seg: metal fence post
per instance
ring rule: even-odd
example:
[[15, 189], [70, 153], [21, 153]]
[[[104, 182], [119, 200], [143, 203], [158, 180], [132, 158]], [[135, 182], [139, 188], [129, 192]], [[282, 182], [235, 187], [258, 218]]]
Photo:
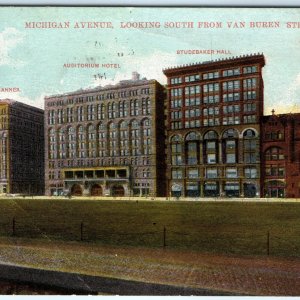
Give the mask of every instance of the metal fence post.
[[80, 240], [83, 241], [83, 222], [81, 222], [80, 231]]
[[268, 230], [267, 235], [267, 254], [269, 257], [270, 253], [270, 233]]
[[13, 218], [12, 223], [12, 236], [15, 236], [15, 225], [16, 221], [15, 223], [15, 218]]

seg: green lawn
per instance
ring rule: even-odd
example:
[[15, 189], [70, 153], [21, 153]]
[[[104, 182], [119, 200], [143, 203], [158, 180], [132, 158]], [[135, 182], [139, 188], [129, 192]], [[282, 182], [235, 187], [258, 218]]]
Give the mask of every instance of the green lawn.
[[[0, 199], [0, 236], [11, 236], [15, 227], [14, 235], [22, 237], [73, 240], [79, 240], [116, 245], [155, 247], [164, 247], [164, 228], [167, 248], [181, 248], [201, 251], [250, 255], [267, 255], [267, 243], [268, 230], [270, 235], [269, 244], [270, 255], [287, 256], [295, 256], [300, 257], [300, 203], [268, 203], [246, 202], [184, 202], [131, 201], [54, 200]], [[13, 218], [16, 222], [13, 227]]]

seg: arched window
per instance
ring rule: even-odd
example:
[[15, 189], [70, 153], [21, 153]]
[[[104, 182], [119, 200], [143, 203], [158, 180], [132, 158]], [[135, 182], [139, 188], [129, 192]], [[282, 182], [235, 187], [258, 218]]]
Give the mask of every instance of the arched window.
[[101, 121], [98, 125], [98, 141], [99, 157], [104, 157], [105, 155], [106, 146], [107, 142], [106, 135], [106, 130], [104, 125]]
[[88, 156], [91, 157], [96, 157], [96, 151], [97, 153], [96, 146], [96, 131], [95, 126], [91, 124], [91, 125], [88, 126]]
[[172, 135], [171, 142], [180, 142], [182, 140], [180, 136], [178, 135], [174, 135], [173, 137]]
[[205, 163], [210, 164], [216, 164], [218, 161], [218, 155], [219, 151], [218, 146], [218, 136], [216, 132], [211, 130], [204, 135], [203, 150], [203, 159]]
[[151, 154], [151, 124], [149, 119], [147, 118], [142, 121], [142, 125], [143, 139], [143, 154], [147, 155], [150, 154]]
[[112, 103], [108, 103], [107, 107], [108, 109], [108, 118], [110, 119], [115, 118], [115, 104], [114, 102]]
[[131, 100], [130, 103], [130, 115], [133, 116], [137, 116], [138, 114], [139, 104], [138, 99], [134, 99], [136, 100]]
[[78, 157], [81, 158], [85, 158], [86, 156], [86, 136], [84, 127], [81, 125], [80, 125], [77, 130], [77, 134], [78, 148]]
[[49, 157], [50, 159], [54, 159], [57, 158], [57, 152], [56, 135], [54, 127], [49, 130], [49, 141], [48, 139], [49, 147]]
[[178, 135], [176, 135], [171, 138], [171, 164], [175, 166], [184, 164], [183, 163], [183, 153], [182, 140], [180, 136]]
[[233, 164], [237, 163], [238, 153], [238, 132], [234, 129], [228, 129], [223, 133], [222, 146], [222, 152], [223, 150], [222, 157], [224, 162], [229, 164]]
[[135, 120], [134, 119], [131, 123], [130, 136], [131, 141], [131, 145], [132, 155], [139, 155], [140, 153], [140, 128], [139, 123]]
[[122, 121], [119, 123], [120, 131], [120, 155], [122, 156], [126, 156], [130, 154], [129, 151], [128, 140], [129, 135], [128, 131], [129, 129], [128, 124], [126, 121]]
[[108, 138], [109, 136], [108, 144], [109, 156], [116, 156], [117, 154], [117, 134], [116, 125], [112, 122], [108, 124]]
[[218, 136], [216, 132], [211, 130], [212, 131], [208, 131], [204, 136], [205, 141], [206, 140], [211, 139], [218, 139]]
[[103, 120], [105, 117], [105, 111], [104, 104], [98, 104], [97, 107], [97, 119], [99, 120]]
[[250, 129], [248, 129], [244, 131], [243, 136], [244, 163], [256, 163], [258, 158], [258, 151], [257, 151], [259, 143], [258, 137], [254, 130]]
[[75, 142], [76, 140], [75, 131], [73, 127], [69, 127], [67, 130], [67, 139], [68, 137], [67, 150], [68, 158], [74, 158], [75, 156], [76, 147]]
[[186, 160], [186, 164], [190, 165], [194, 165], [198, 164], [199, 156], [199, 136], [198, 134], [194, 132], [191, 132], [186, 136], [185, 141]]
[[95, 107], [92, 103], [91, 105], [88, 105], [87, 108], [87, 119], [90, 120], [94, 120], [95, 118], [95, 113], [94, 115], [95, 111]]
[[58, 150], [59, 158], [65, 158], [66, 156], [66, 152], [65, 135], [65, 130], [64, 128], [60, 128], [58, 134]]

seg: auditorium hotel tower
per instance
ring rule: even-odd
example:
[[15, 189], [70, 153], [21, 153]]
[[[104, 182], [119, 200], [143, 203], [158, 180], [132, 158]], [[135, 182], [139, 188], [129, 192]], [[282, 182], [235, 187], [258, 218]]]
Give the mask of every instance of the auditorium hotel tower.
[[82, 195], [101, 196], [166, 196], [164, 177], [165, 177], [164, 110], [164, 101], [165, 95], [164, 88], [155, 80], [140, 79], [139, 74], [134, 72], [131, 80], [120, 81], [118, 84], [66, 93], [45, 98], [45, 154], [46, 158], [45, 171], [45, 187], [47, 195], [58, 195], [66, 193], [78, 196]]
[[265, 64], [264, 56], [258, 54], [205, 62], [165, 69], [164, 73], [167, 77], [167, 87], [168, 93], [166, 105], [167, 119], [166, 137], [167, 149], [167, 196], [204, 197], [218, 196], [237, 197], [259, 197], [262, 193], [261, 179], [260, 138], [260, 122], [263, 115], [263, 88], [262, 69]]

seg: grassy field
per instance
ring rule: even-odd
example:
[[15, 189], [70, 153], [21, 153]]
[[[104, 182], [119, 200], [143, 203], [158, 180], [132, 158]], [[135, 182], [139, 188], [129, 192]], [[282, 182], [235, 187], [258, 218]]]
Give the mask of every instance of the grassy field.
[[0, 236], [9, 236], [70, 240], [82, 240], [86, 242], [94, 242], [103, 244], [152, 247], [162, 247], [190, 249], [196, 251], [250, 255], [268, 255], [285, 256], [300, 257], [300, 203], [268, 203], [246, 202], [192, 202], [168, 201], [164, 202], [150, 201], [128, 201], [54, 200], [0, 199]]

